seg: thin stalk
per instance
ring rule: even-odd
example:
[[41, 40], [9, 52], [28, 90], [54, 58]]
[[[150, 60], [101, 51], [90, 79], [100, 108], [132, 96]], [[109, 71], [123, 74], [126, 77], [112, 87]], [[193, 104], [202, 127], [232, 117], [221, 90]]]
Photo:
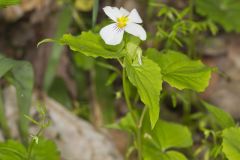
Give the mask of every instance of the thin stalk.
[[116, 67], [112, 65], [102, 62], [96, 62], [96, 66], [97, 65], [104, 68], [114, 71], [119, 75], [121, 75], [121, 71]]
[[122, 78], [123, 80], [123, 86], [124, 94], [128, 109], [135, 122], [135, 123], [137, 130], [136, 137], [137, 137], [136, 141], [137, 139], [138, 156], [138, 160], [142, 160], [142, 148], [141, 133], [141, 128], [138, 128], [138, 118], [134, 111], [131, 103], [130, 100], [128, 93], [127, 82], [126, 70], [124, 68], [123, 70]]
[[99, 4], [99, 0], [94, 0], [94, 4], [92, 14], [92, 27], [94, 27], [96, 23], [98, 14]]
[[[101, 125], [102, 127], [103, 121], [102, 108], [98, 100], [97, 94], [96, 77], [96, 69], [95, 67], [90, 70], [90, 79], [91, 83], [90, 90], [92, 101], [92, 109], [93, 115], [92, 114], [93, 121], [93, 123], [98, 129]], [[92, 15], [92, 30], [95, 27], [97, 18], [98, 8], [99, 4], [99, 0], [94, 0], [94, 3]], [[108, 67], [110, 66], [104, 65], [104, 67]], [[103, 65], [103, 63], [101, 63], [102, 67]], [[98, 63], [99, 66], [100, 63]]]
[[[190, 33], [188, 45], [189, 45], [188, 48], [188, 56], [194, 59], [195, 57], [196, 59], [195, 41], [196, 43], [196, 34], [194, 30], [193, 33]], [[194, 20], [194, 0], [190, 0], [190, 5], [189, 3], [190, 7], [189, 5], [190, 9], [189, 20], [192, 21]]]
[[102, 108], [99, 102], [97, 95], [96, 77], [96, 69], [94, 68], [93, 67], [90, 71], [90, 80], [91, 84], [90, 89], [91, 98], [92, 114], [92, 118], [94, 126], [98, 128], [102, 126], [103, 125], [103, 121]]
[[138, 128], [137, 131], [137, 139], [138, 153], [138, 160], [142, 160], [142, 143], [141, 132], [141, 128]]
[[138, 128], [141, 129], [144, 118], [145, 115], [147, 111], [147, 107], [144, 107], [144, 109], [142, 113], [138, 124]]
[[83, 20], [83, 16], [82, 18], [81, 14], [79, 14], [77, 10], [73, 8], [72, 11], [73, 9], [72, 14], [73, 12], [73, 18], [76, 23], [78, 26], [80, 30], [86, 30], [87, 28]]
[[[32, 139], [30, 145], [28, 149], [28, 156], [27, 160], [31, 160], [31, 156], [33, 148], [36, 142], [35, 143], [35, 139]], [[36, 137], [39, 137], [42, 132], [45, 128], [46, 127], [42, 126], [41, 127], [38, 132], [37, 131]]]
[[131, 103], [129, 98], [127, 84], [126, 70], [124, 68], [123, 71], [123, 75], [122, 73], [123, 77], [122, 75], [123, 81], [123, 87], [124, 95], [128, 109], [134, 120], [137, 125], [137, 123], [138, 119], [134, 111]]

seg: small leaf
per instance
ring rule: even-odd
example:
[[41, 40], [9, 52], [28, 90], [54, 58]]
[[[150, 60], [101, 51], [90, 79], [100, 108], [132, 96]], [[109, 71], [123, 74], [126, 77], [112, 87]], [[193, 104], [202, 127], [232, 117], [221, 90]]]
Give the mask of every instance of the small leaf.
[[39, 126], [41, 126], [41, 124], [39, 123], [31, 117], [27, 115], [24, 115], [29, 121]]
[[89, 31], [90, 32], [82, 32], [82, 34], [81, 35], [76, 37], [69, 34], [65, 34], [59, 41], [61, 44], [68, 45], [71, 49], [72, 50], [83, 54], [87, 56], [95, 57], [112, 58], [118, 58], [123, 57], [126, 53], [123, 49], [124, 45], [122, 42], [120, 45], [114, 46], [110, 46], [105, 44], [99, 35]]
[[218, 108], [203, 101], [204, 106], [207, 108], [207, 109], [212, 115], [215, 120], [216, 123], [223, 129], [235, 126], [235, 123], [233, 119], [230, 114], [226, 112], [221, 109]]
[[143, 64], [141, 65], [136, 64], [132, 63], [126, 56], [125, 61], [125, 63], [128, 77], [130, 81], [137, 89], [141, 100], [149, 109], [150, 120], [152, 128], [154, 127], [158, 119], [160, 110], [160, 103], [159, 105], [160, 97], [160, 93], [162, 89], [162, 78], [159, 66], [151, 60], [145, 57], [143, 57]]
[[119, 122], [113, 124], [107, 125], [108, 128], [122, 130], [130, 133], [134, 133], [136, 130], [136, 126], [134, 120], [129, 112], [125, 117], [121, 118]]
[[229, 160], [239, 160], [240, 158], [240, 128], [238, 127], [231, 127], [233, 128], [228, 128], [224, 130], [222, 135], [223, 139], [223, 140], [222, 144], [223, 148], [222, 150], [228, 159]]
[[181, 53], [173, 51], [171, 51], [167, 52], [169, 53], [163, 54], [154, 49], [148, 49], [146, 52], [147, 57], [159, 64], [163, 76], [163, 80], [169, 83], [171, 86], [181, 90], [184, 89], [189, 89], [194, 90], [200, 92], [204, 91], [209, 84], [209, 81], [211, 77], [212, 68], [206, 66], [199, 60], [195, 61], [190, 59], [185, 55]]
[[39, 42], [38, 41], [37, 47], [38, 47], [43, 44], [46, 43], [52, 42], [56, 42], [56, 40], [48, 38], [43, 40]]

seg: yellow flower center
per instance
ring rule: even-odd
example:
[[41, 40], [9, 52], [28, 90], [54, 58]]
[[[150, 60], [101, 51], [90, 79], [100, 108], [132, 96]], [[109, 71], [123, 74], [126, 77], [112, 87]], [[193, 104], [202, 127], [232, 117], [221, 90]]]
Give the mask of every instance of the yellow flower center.
[[123, 16], [117, 19], [117, 24], [118, 28], [122, 29], [122, 28], [126, 27], [128, 20], [129, 20], [127, 16]]

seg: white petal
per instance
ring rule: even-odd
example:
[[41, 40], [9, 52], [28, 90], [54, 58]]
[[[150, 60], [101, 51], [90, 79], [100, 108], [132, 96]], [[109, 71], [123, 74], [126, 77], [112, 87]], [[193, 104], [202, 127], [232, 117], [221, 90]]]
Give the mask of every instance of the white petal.
[[117, 28], [117, 24], [115, 23], [113, 24], [109, 24], [111, 25], [105, 26], [105, 27], [101, 29], [100, 34], [100, 35], [105, 42], [106, 44], [111, 45], [115, 45], [120, 44], [123, 38], [124, 30], [121, 30]]
[[107, 16], [111, 19], [116, 22], [118, 20], [116, 19], [122, 16], [122, 15], [120, 11], [117, 7], [113, 7], [107, 6], [103, 8], [104, 11]]
[[130, 22], [137, 23], [142, 23], [142, 20], [139, 14], [136, 9], [133, 9], [129, 15], [128, 17]]
[[130, 12], [122, 7], [121, 6], [120, 11], [122, 15], [123, 16], [127, 16], [131, 13]]
[[138, 37], [142, 40], [146, 40], [147, 34], [146, 36], [146, 32], [142, 26], [138, 24], [133, 23], [129, 23], [125, 28], [125, 31], [133, 35]]

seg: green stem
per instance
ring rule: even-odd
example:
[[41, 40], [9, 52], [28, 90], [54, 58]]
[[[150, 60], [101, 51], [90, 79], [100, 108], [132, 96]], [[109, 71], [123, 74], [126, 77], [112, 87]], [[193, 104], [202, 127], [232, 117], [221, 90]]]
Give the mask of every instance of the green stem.
[[134, 111], [131, 103], [130, 100], [128, 93], [127, 82], [126, 70], [124, 69], [123, 68], [123, 72], [122, 76], [123, 80], [123, 85], [124, 95], [128, 109], [134, 120], [137, 125], [137, 123], [138, 119]]
[[32, 140], [29, 147], [28, 152], [28, 156], [27, 160], [31, 160], [31, 156], [32, 152], [35, 142], [36, 141]]
[[96, 66], [97, 65], [104, 68], [114, 71], [119, 75], [121, 75], [121, 71], [116, 67], [115, 67], [112, 65], [108, 64], [104, 62], [96, 62]]
[[[188, 44], [189, 42], [188, 51], [188, 56], [194, 59], [195, 57], [196, 59], [195, 41], [196, 43], [196, 34], [194, 30], [193, 33], [190, 33], [189, 41]], [[190, 7], [190, 11], [189, 20], [193, 21], [194, 19], [194, 0], [190, 0], [190, 5], [189, 3]]]
[[141, 115], [140, 120], [138, 126], [139, 129], [141, 129], [144, 118], [145, 115], [147, 111], [147, 107], [144, 107], [144, 109]]
[[[27, 160], [31, 160], [32, 151], [34, 146], [36, 142], [35, 143], [35, 139], [32, 139], [30, 145], [28, 149], [28, 156]], [[42, 132], [45, 128], [45, 126], [41, 126], [41, 127], [35, 136], [38, 137], [39, 137]]]
[[124, 68], [123, 70], [122, 78], [123, 80], [123, 84], [124, 94], [128, 109], [135, 122], [137, 131], [136, 135], [137, 139], [135, 140], [137, 140], [138, 156], [138, 160], [142, 160], [142, 148], [141, 133], [141, 128], [138, 128], [138, 117], [135, 113], [134, 111], [131, 103], [130, 100], [128, 93], [127, 82], [126, 70]]
[[137, 139], [138, 153], [138, 160], [142, 160], [142, 142], [141, 133], [141, 129], [139, 129], [141, 128], [137, 129]]

